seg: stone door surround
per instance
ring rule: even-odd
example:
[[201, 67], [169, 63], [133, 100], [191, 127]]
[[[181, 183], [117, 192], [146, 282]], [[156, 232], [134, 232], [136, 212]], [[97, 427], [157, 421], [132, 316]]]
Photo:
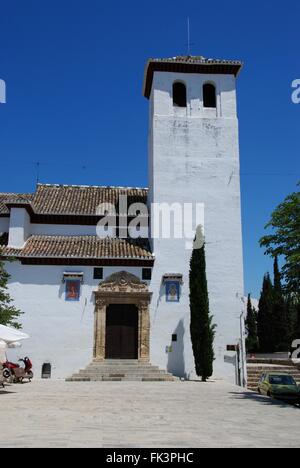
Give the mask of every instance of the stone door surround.
[[134, 304], [138, 309], [139, 322], [138, 327], [138, 357], [139, 361], [146, 362], [150, 362], [150, 313], [149, 309], [152, 296], [152, 293], [149, 292], [147, 284], [143, 282], [136, 276], [125, 271], [113, 274], [99, 285], [98, 291], [95, 292], [95, 325], [94, 348], [94, 359], [97, 361], [104, 361], [106, 348], [105, 344], [106, 334], [106, 317], [107, 307], [111, 304]]

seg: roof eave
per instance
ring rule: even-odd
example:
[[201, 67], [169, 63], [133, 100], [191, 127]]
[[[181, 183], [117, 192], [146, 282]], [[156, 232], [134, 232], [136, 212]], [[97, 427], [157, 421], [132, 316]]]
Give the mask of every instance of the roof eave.
[[[214, 67], [219, 72], [215, 71], [216, 74], [233, 74], [237, 79], [244, 65], [243, 62], [237, 61], [208, 61], [203, 63], [176, 61], [164, 61], [149, 59], [145, 67], [143, 87], [143, 95], [148, 99], [150, 98], [152, 89], [153, 77], [155, 72], [160, 71], [172, 72], [172, 70], [178, 72], [186, 73], [200, 73], [202, 68], [203, 74], [209, 74], [209, 69]], [[153, 64], [153, 69], [149, 70], [151, 64]], [[221, 73], [222, 68], [224, 68], [224, 73]], [[165, 70], [161, 69], [165, 67]]]

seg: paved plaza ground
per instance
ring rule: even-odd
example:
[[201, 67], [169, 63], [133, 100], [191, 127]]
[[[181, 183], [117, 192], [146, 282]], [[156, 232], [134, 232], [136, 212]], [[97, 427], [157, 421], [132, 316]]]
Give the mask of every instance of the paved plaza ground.
[[205, 384], [198, 382], [152, 383], [119, 382], [93, 383], [67, 383], [63, 381], [36, 381], [30, 384], [8, 386], [4, 391], [0, 390], [1, 409], [0, 414], [0, 447], [104, 447], [108, 448], [141, 447], [157, 448], [190, 447], [300, 447], [300, 410], [259, 396], [222, 382], [214, 382]]

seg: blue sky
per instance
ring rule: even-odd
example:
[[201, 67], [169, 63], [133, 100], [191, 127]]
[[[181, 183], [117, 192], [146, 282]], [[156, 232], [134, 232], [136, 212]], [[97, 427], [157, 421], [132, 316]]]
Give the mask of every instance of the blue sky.
[[0, 191], [28, 192], [34, 190], [36, 178], [36, 163], [40, 162], [40, 180], [48, 183], [147, 186], [147, 154], [148, 102], [141, 96], [144, 66], [148, 57], [166, 57], [186, 53], [187, 47], [186, 17], [190, 16], [194, 55], [218, 58], [241, 59], [246, 63], [238, 82], [245, 259], [246, 290], [258, 295], [263, 275], [272, 265], [257, 244], [272, 210], [289, 193], [295, 190], [300, 175], [299, 148], [300, 106], [291, 103], [291, 82], [300, 77], [299, 56], [299, 29], [300, 3], [295, 1], [277, 2], [256, 1], [248, 2], [216, 0], [212, 2], [186, 1], [126, 1], [102, 2], [94, 0], [10, 1], [0, 5], [0, 78], [7, 82], [7, 105], [0, 105], [0, 151], [2, 175]]

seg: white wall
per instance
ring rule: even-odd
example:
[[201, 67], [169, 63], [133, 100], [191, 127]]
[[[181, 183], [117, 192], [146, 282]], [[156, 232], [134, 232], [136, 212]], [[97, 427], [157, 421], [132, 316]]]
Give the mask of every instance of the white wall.
[[96, 236], [96, 226], [91, 226], [69, 225], [47, 224], [31, 224], [30, 230], [32, 235], [67, 236], [88, 236], [86, 235]]
[[[237, 344], [240, 337], [240, 315], [244, 307], [242, 300], [244, 295], [239, 167], [238, 123], [236, 113], [235, 77], [225, 75], [196, 75], [155, 72], [150, 107], [149, 156], [149, 181], [151, 185], [150, 196], [152, 202], [161, 203], [205, 203], [205, 225], [207, 265], [207, 272], [211, 312], [218, 327], [215, 342], [215, 377], [224, 377], [235, 382], [235, 370], [233, 365], [223, 362], [227, 355], [234, 358], [234, 354], [226, 352], [226, 345]], [[151, 287], [154, 292], [152, 307], [152, 336], [151, 349], [152, 361], [178, 375], [193, 376], [194, 364], [190, 338], [189, 283], [189, 263], [192, 251], [186, 250], [185, 240], [156, 240], [153, 243], [156, 260]], [[184, 282], [180, 304], [167, 303], [161, 283], [164, 273], [183, 273]], [[188, 92], [188, 109], [173, 109], [172, 86], [175, 80], [185, 81]], [[218, 98], [217, 110], [204, 109], [202, 99], [202, 86], [207, 81], [214, 82], [217, 88]], [[173, 345], [173, 353], [169, 354], [165, 352], [166, 346], [171, 344], [171, 334], [178, 332], [179, 341]]]
[[[30, 223], [29, 217], [24, 220], [23, 214], [19, 213], [17, 217], [15, 212], [11, 222], [11, 238], [12, 242], [17, 242], [19, 245], [24, 239], [25, 235], [27, 239], [31, 235], [65, 236], [96, 236], [98, 235], [102, 238], [110, 237], [111, 238], [116, 238], [116, 229], [112, 226], [107, 226], [105, 229], [103, 226], [75, 225], [45, 224], [40, 224]], [[138, 231], [135, 226], [129, 229], [130, 235], [134, 238], [140, 237], [144, 238], [148, 238], [148, 228], [144, 227], [146, 221], [143, 220], [143, 224]], [[9, 232], [10, 218], [0, 218], [0, 233]], [[25, 222], [25, 232], [24, 232], [20, 223]]]
[[[65, 236], [94, 236], [98, 235], [103, 238], [107, 237], [116, 238], [116, 229], [111, 226], [107, 226], [107, 230], [102, 226], [91, 226], [69, 225], [47, 224], [30, 224], [30, 234], [33, 235]], [[130, 234], [133, 238], [138, 237], [148, 238], [148, 230], [142, 227], [138, 232], [135, 227], [130, 230]], [[0, 226], [1, 229], [1, 223]]]
[[[150, 107], [155, 115], [161, 116], [207, 118], [209, 119], [219, 117], [232, 119], [236, 117], [237, 108], [236, 107], [236, 78], [232, 75], [186, 74], [182, 73], [160, 72], [156, 72], [154, 75], [152, 93]], [[172, 89], [174, 81], [179, 81], [185, 83], [187, 88], [187, 99], [188, 103], [187, 108], [181, 108], [173, 107]], [[217, 93], [217, 109], [204, 108], [203, 103], [203, 85], [208, 82], [215, 84]]]
[[10, 213], [9, 237], [8, 246], [14, 248], [22, 248], [24, 245], [30, 234], [30, 217], [26, 209], [22, 208], [11, 208]]
[[[81, 368], [85, 368], [92, 360], [93, 356], [94, 334], [94, 300], [93, 291], [96, 291], [100, 281], [93, 279], [93, 267], [47, 266], [27, 266], [17, 262], [6, 264], [7, 269], [11, 276], [9, 287], [10, 292], [15, 301], [15, 305], [25, 313], [21, 319], [23, 326], [23, 330], [31, 336], [30, 340], [24, 342], [22, 349], [16, 351], [12, 350], [8, 351], [10, 358], [18, 358], [28, 355], [32, 358], [36, 375], [40, 377], [43, 362], [50, 362], [52, 366], [52, 378], [66, 378]], [[65, 286], [62, 281], [64, 271], [73, 272], [84, 272], [84, 278], [80, 302], [65, 302]], [[122, 268], [104, 267], [104, 279], [115, 272], [125, 270]], [[141, 278], [142, 268], [126, 268], [126, 270]]]

